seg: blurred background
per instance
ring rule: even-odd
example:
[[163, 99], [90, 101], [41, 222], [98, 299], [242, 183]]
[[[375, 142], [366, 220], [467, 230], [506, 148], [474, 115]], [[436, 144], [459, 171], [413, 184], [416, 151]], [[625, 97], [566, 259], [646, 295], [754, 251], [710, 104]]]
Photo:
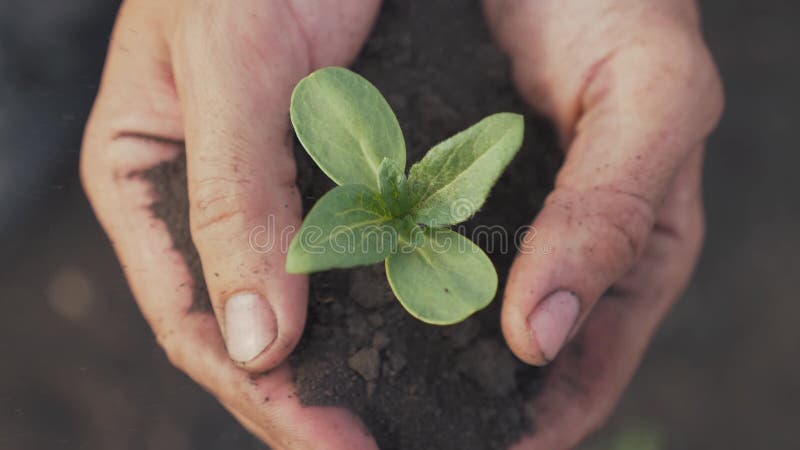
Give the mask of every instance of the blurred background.
[[[82, 129], [96, 90], [117, 0], [0, 0], [0, 302], [0, 449], [262, 449], [209, 395], [169, 365], [135, 306], [108, 243], [95, 220], [79, 186], [77, 164]], [[710, 141], [704, 182], [709, 234], [700, 265], [690, 289], [662, 326], [641, 368], [606, 429], [584, 446], [590, 450], [735, 449], [800, 449], [800, 300], [797, 286], [800, 275], [800, 153], [797, 142], [800, 96], [800, 2], [775, 0], [702, 0], [706, 36], [726, 84], [727, 111]]]

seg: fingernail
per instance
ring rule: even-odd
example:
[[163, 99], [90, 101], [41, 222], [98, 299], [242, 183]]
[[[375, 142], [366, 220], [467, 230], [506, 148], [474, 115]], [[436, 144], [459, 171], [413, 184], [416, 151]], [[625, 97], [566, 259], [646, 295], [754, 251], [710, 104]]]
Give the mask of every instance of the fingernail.
[[224, 306], [225, 330], [225, 337], [226, 345], [230, 358], [235, 361], [242, 363], [250, 361], [260, 354], [275, 340], [277, 328], [274, 314], [267, 301], [257, 294], [249, 292], [242, 292], [230, 297]]
[[566, 291], [558, 291], [551, 294], [539, 303], [536, 308], [528, 317], [528, 324], [532, 335], [536, 340], [543, 355], [548, 361], [552, 361], [561, 349], [577, 320], [580, 309], [580, 301], [573, 293]]

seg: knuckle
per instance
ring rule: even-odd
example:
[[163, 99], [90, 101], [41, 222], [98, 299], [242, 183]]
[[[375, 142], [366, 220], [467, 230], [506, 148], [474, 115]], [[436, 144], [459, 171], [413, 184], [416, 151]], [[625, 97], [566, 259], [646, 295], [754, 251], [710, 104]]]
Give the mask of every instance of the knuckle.
[[663, 84], [667, 95], [675, 95], [687, 100], [682, 107], [684, 112], [690, 112], [697, 129], [701, 130], [704, 135], [710, 132], [716, 125], [721, 117], [724, 107], [724, 97], [721, 79], [715, 64], [702, 38], [698, 37], [684, 37], [681, 44], [667, 50], [660, 58], [660, 66], [670, 68], [669, 76]]
[[[724, 106], [724, 99], [721, 81], [715, 65], [704, 43], [700, 37], [682, 35], [673, 39], [673, 44], [665, 46], [662, 52], [654, 54], [653, 66], [658, 69], [650, 74], [652, 81], [666, 100], [665, 105], [674, 104], [682, 114], [690, 113], [695, 127], [704, 135], [708, 133], [715, 127], [721, 116]], [[673, 99], [682, 99], [682, 102], [670, 103]]]
[[593, 79], [598, 86], [593, 90], [603, 94], [610, 92], [634, 114], [649, 113], [679, 113], [682, 118], [689, 112], [695, 125], [699, 122], [708, 131], [715, 125], [721, 113], [724, 104], [720, 78], [713, 60], [700, 33], [684, 24], [675, 24], [672, 17], [651, 18], [647, 19], [648, 29], [633, 32], [597, 70], [598, 74]]
[[245, 225], [255, 212], [249, 210], [245, 200], [248, 194], [249, 183], [243, 180], [238, 180], [221, 177], [212, 177], [196, 183], [191, 196], [190, 211], [190, 220], [191, 234], [199, 236], [214, 234], [230, 234], [225, 230], [239, 229]]
[[655, 214], [653, 206], [646, 198], [634, 192], [607, 185], [603, 185], [584, 190], [571, 189], [560, 186], [548, 196], [547, 204], [555, 204], [559, 220], [574, 237], [575, 257], [593, 266], [616, 273], [621, 270], [626, 270], [644, 251], [649, 234], [655, 224]]
[[228, 236], [264, 222], [268, 210], [277, 206], [271, 204], [272, 199], [283, 199], [282, 194], [294, 192], [296, 185], [296, 166], [291, 158], [276, 157], [271, 161], [272, 166], [263, 170], [253, 165], [250, 157], [237, 153], [221, 164], [210, 163], [215, 167], [208, 166], [204, 169], [208, 174], [195, 180], [190, 179], [190, 230], [193, 236]]
[[593, 237], [592, 244], [594, 248], [600, 250], [599, 257], [605, 260], [622, 259], [626, 261], [633, 261], [642, 253], [647, 238], [653, 226], [655, 219], [655, 212], [650, 202], [639, 194], [610, 186], [598, 186], [585, 194], [584, 204], [590, 205], [586, 212]]
[[601, 240], [614, 244], [613, 253], [618, 254], [624, 252], [631, 259], [635, 259], [642, 251], [648, 234], [652, 226], [654, 214], [648, 203], [635, 195], [619, 192], [614, 195], [628, 198], [623, 200], [619, 205], [612, 209], [598, 211], [595, 223]]

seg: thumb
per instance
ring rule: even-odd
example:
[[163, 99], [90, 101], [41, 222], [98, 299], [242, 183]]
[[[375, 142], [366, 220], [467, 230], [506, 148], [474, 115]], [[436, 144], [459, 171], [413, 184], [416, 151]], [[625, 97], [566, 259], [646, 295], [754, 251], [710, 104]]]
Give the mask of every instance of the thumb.
[[279, 364], [295, 346], [302, 332], [306, 314], [307, 284], [305, 277], [287, 274], [284, 269], [285, 255], [281, 250], [281, 239], [288, 240], [286, 234], [300, 225], [301, 198], [295, 186], [295, 164], [292, 154], [287, 111], [292, 87], [308, 70], [305, 42], [291, 30], [291, 14], [282, 7], [265, 5], [266, 11], [239, 12], [238, 8], [212, 7], [213, 11], [190, 12], [178, 26], [172, 54], [176, 84], [184, 117], [191, 235], [198, 252], [213, 308], [231, 359], [248, 370], [261, 372]]
[[598, 299], [610, 288], [626, 289], [615, 283], [630, 269], [640, 255], [655, 224], [656, 213], [677, 171], [693, 149], [697, 149], [715, 124], [721, 110], [721, 99], [714, 70], [702, 70], [707, 64], [704, 53], [697, 59], [698, 65], [687, 70], [661, 71], [656, 64], [649, 72], [636, 62], [653, 56], [633, 49], [620, 51], [593, 68], [593, 74], [578, 97], [582, 113], [576, 124], [558, 123], [562, 129], [576, 130], [565, 160], [556, 180], [555, 187], [522, 243], [507, 282], [501, 319], [504, 334], [512, 351], [526, 362], [541, 365], [550, 361], [585, 319]]
[[292, 233], [300, 226], [301, 200], [295, 185], [296, 170], [289, 131], [289, 105], [293, 86], [316, 66], [345, 64], [354, 57], [365, 38], [377, 10], [376, 5], [357, 2], [343, 6], [331, 1], [295, 5], [291, 3], [242, 0], [233, 7], [229, 2], [199, 2], [177, 23], [171, 50], [174, 76], [183, 115], [185, 134], [191, 234], [199, 255], [210, 297], [230, 358], [248, 371], [261, 372], [276, 366], [287, 357], [300, 339], [305, 321], [308, 289], [306, 276], [290, 275], [284, 270], [286, 250]]

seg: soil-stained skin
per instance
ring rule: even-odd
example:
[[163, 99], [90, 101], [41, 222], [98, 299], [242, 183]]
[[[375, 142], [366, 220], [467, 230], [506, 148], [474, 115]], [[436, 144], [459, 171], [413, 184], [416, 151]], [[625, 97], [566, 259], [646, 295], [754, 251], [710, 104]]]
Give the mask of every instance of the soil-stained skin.
[[[491, 306], [458, 325], [443, 327], [423, 324], [406, 313], [392, 295], [382, 265], [335, 271], [312, 275], [306, 333], [290, 360], [295, 373], [298, 395], [305, 404], [348, 407], [364, 421], [382, 449], [494, 450], [506, 448], [524, 433], [533, 432], [533, 418], [526, 401], [535, 394], [541, 377], [539, 370], [519, 362], [506, 347], [499, 329], [500, 294]], [[491, 45], [477, 2], [445, 0], [422, 2], [386, 1], [373, 34], [353, 67], [382, 90], [397, 115], [405, 134], [410, 164], [416, 161], [433, 145], [490, 114], [503, 111], [521, 112], [527, 116], [524, 146], [493, 190], [484, 208], [458, 231], [470, 235], [476, 226], [502, 227], [509, 239], [505, 242], [480, 242], [498, 268], [501, 289], [514, 254], [514, 232], [530, 222], [552, 184], [560, 158], [551, 127], [526, 109], [511, 85], [506, 59]], [[151, 206], [155, 215], [165, 221], [195, 280], [193, 310], [211, 310], [199, 260], [189, 233], [185, 162], [182, 157], [136, 174], [151, 183], [158, 200]], [[298, 180], [306, 211], [333, 185], [297, 144]]]
[[147, 170], [132, 173], [128, 176], [138, 177], [150, 183], [156, 200], [151, 206], [152, 214], [165, 223], [172, 238], [174, 247], [182, 256], [193, 278], [192, 298], [193, 302], [189, 312], [211, 312], [212, 308], [210, 298], [206, 287], [199, 255], [194, 245], [190, 234], [189, 213], [189, 203], [187, 187], [186, 160], [183, 155], [173, 160], [163, 163]]

